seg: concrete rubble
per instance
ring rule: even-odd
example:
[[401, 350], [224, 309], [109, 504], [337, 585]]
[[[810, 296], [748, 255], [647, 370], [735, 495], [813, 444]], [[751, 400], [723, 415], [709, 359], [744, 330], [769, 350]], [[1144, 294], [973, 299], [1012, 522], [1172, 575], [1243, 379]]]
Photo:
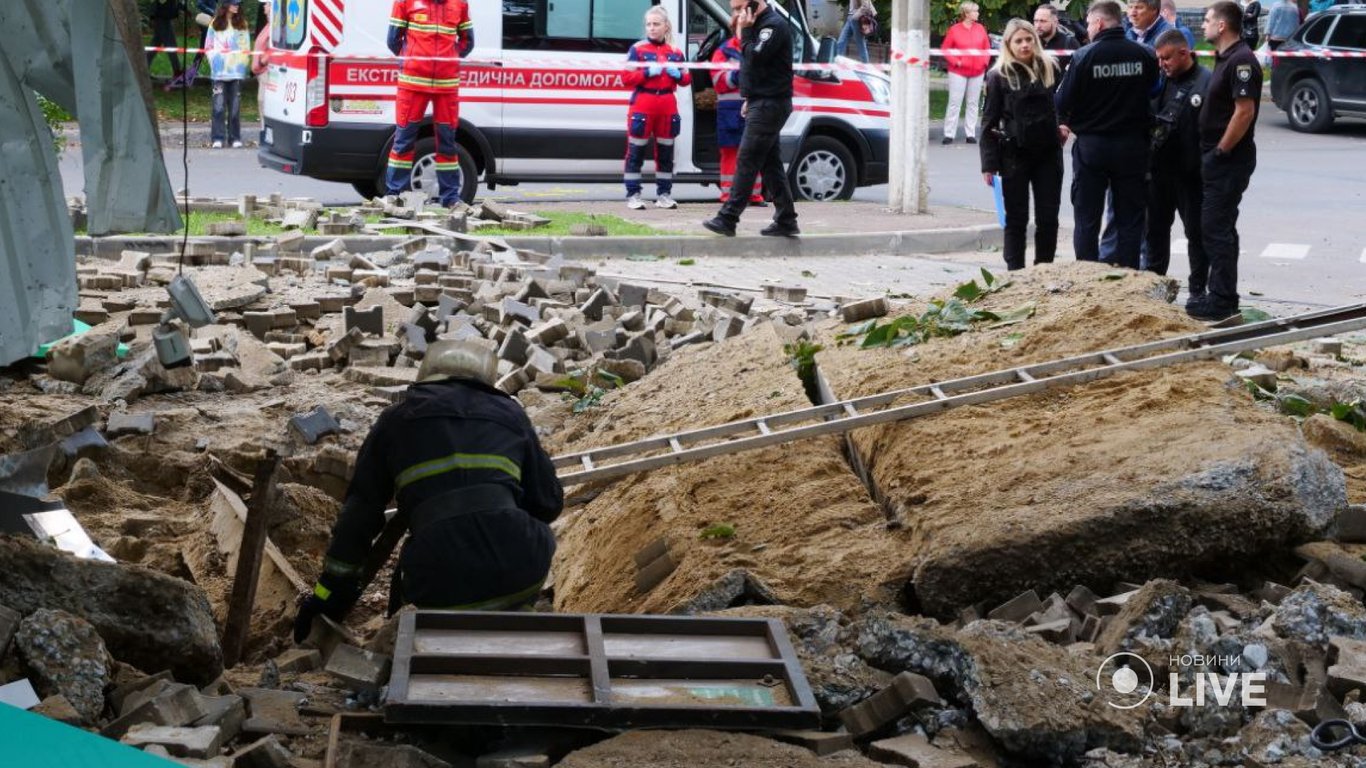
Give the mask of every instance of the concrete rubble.
[[[976, 538], [919, 524], [933, 497], [916, 490], [922, 477], [878, 453], [907, 441], [892, 429], [768, 449], [751, 465], [721, 459], [584, 491], [556, 526], [562, 552], [542, 609], [762, 616], [782, 619], [821, 713], [821, 730], [738, 733], [675, 731], [582, 735], [553, 747], [455, 730], [440, 736], [379, 723], [394, 658], [383, 583], [365, 594], [346, 628], [326, 627], [304, 647], [291, 647], [287, 634], [298, 596], [310, 586], [367, 428], [412, 382], [431, 342], [474, 338], [498, 354], [497, 387], [518, 398], [555, 452], [802, 408], [814, 397], [794, 373], [800, 342], [871, 356], [835, 334], [904, 312], [889, 296], [826, 299], [806, 285], [766, 284], [754, 290], [700, 284], [678, 290], [468, 235], [491, 222], [522, 229], [544, 223], [493, 203], [451, 213], [421, 211], [415, 200], [377, 201], [350, 214], [288, 200], [234, 200], [232, 209], [322, 231], [321, 242], [296, 229], [276, 238], [242, 238], [230, 221], [219, 240], [193, 242], [185, 261], [218, 318], [190, 334], [193, 364], [166, 370], [147, 346], [178, 260], [141, 250], [81, 263], [82, 318], [97, 327], [55, 347], [48, 362], [0, 382], [0, 393], [43, 399], [42, 414], [0, 420], [0, 435], [24, 451], [74, 440], [48, 471], [53, 488], [118, 565], [69, 557], [24, 537], [0, 538], [0, 684], [28, 679], [42, 702], [33, 711], [189, 765], [283, 768], [338, 766], [764, 765], [805, 766], [1192, 765], [1348, 765], [1310, 745], [1307, 730], [1325, 719], [1366, 716], [1366, 505], [1350, 467], [1366, 463], [1366, 439], [1330, 410], [1366, 388], [1302, 375], [1349, 365], [1355, 341], [1316, 339], [1295, 360], [1262, 355], [1221, 364], [1218, 395], [1169, 390], [1241, 415], [1250, 431], [1288, 418], [1252, 400], [1251, 386], [1282, 400], [1294, 393], [1326, 410], [1267, 438], [1260, 454], [1155, 479], [1139, 471], [1075, 530], [1048, 530], [1042, 515], [992, 519]], [[265, 446], [283, 453], [246, 663], [224, 671], [218, 638], [253, 472]], [[1152, 668], [1151, 697], [1132, 711], [1111, 707], [1097, 673], [1110, 655], [1126, 653]], [[1183, 708], [1168, 701], [1170, 676], [1179, 696], [1250, 673], [1265, 675], [1268, 704]], [[739, 522], [716, 538], [700, 532], [735, 519], [709, 505], [718, 486], [740, 486], [772, 528]], [[884, 375], [901, 382], [915, 355], [958, 359], [973, 332], [939, 346], [889, 350]], [[359, 245], [378, 213], [423, 227], [401, 242]], [[990, 453], [967, 431], [956, 441], [936, 438], [917, 448]], [[821, 382], [838, 395], [864, 394], [838, 378], [831, 354]], [[771, 469], [800, 453], [810, 461], [799, 479]], [[965, 528], [985, 500], [955, 509]], [[1067, 397], [1032, 405], [1056, 415]], [[1173, 321], [1154, 324], [1166, 336], [1186, 330]], [[1084, 312], [1048, 321], [1074, 325]]]

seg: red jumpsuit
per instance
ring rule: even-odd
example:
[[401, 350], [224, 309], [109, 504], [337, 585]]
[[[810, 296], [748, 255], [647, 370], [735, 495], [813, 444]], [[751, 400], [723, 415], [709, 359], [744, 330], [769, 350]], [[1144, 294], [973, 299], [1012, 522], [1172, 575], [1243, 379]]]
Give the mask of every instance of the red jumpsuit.
[[[717, 141], [720, 158], [720, 203], [729, 200], [729, 192], [736, 167], [738, 150], [744, 127], [742, 112], [743, 98], [739, 89], [739, 69], [729, 70], [714, 70], [713, 81], [717, 97]], [[732, 37], [716, 50], [710, 60], [714, 63], [740, 63], [742, 56], [739, 38]], [[751, 205], [764, 205], [764, 200], [759, 191], [762, 185], [761, 177], [757, 177], [754, 191], [750, 200]]]
[[627, 197], [639, 194], [641, 190], [641, 173], [645, 149], [652, 137], [655, 141], [656, 184], [658, 195], [671, 194], [674, 162], [674, 142], [680, 130], [680, 119], [674, 94], [678, 85], [689, 86], [691, 79], [683, 53], [668, 43], [645, 40], [632, 45], [627, 56], [629, 62], [659, 62], [649, 67], [629, 67], [623, 77], [626, 85], [633, 88], [628, 114], [628, 138], [624, 178]]
[[386, 183], [388, 194], [397, 194], [409, 188], [413, 169], [415, 145], [420, 124], [431, 102], [437, 142], [435, 164], [441, 204], [449, 206], [459, 199], [463, 180], [456, 152], [456, 132], [458, 125], [458, 91], [460, 80], [460, 56], [466, 55], [473, 46], [473, 29], [466, 0], [394, 0], [387, 44], [396, 55], [402, 56], [395, 111], [397, 129], [388, 160]]

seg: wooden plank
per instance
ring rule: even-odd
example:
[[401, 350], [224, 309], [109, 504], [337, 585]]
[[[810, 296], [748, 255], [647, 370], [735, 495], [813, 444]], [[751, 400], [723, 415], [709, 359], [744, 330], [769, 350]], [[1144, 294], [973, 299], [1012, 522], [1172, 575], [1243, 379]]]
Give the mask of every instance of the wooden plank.
[[222, 644], [224, 666], [228, 668], [236, 666], [246, 646], [266, 542], [268, 526], [271, 516], [271, 498], [279, 457], [274, 449], [267, 449], [263, 458], [258, 461], [241, 544], [223, 633]]
[[505, 652], [499, 655], [477, 654], [439, 654], [415, 655], [411, 657], [410, 675], [466, 675], [479, 674], [534, 677], [541, 676], [580, 676], [586, 678], [590, 675], [590, 659], [587, 655], [571, 656], [512, 655]]
[[583, 636], [579, 633], [564, 631], [518, 631], [494, 629], [425, 629], [417, 632], [414, 641], [415, 653], [421, 655], [464, 654], [494, 654], [511, 649], [520, 654], [566, 656], [588, 655]]
[[416, 612], [415, 626], [418, 631], [437, 630], [484, 630], [582, 632], [582, 622], [575, 614], [540, 614], [524, 612], [483, 612], [424, 610]]
[[583, 617], [585, 642], [590, 659], [590, 677], [592, 688], [592, 700], [595, 705], [608, 706], [615, 702], [608, 668], [601, 616], [588, 615]]
[[[401, 701], [408, 698], [411, 678], [411, 666], [414, 656], [410, 653], [395, 653], [392, 660], [388, 696], [388, 700], [392, 701], [396, 700]], [[399, 618], [399, 626], [395, 642], [395, 649], [413, 649], [420, 611], [402, 613]]]
[[635, 633], [608, 633], [604, 639], [606, 655], [610, 658], [704, 658], [727, 659], [773, 659], [774, 655], [766, 637], [753, 637], [655, 634]]

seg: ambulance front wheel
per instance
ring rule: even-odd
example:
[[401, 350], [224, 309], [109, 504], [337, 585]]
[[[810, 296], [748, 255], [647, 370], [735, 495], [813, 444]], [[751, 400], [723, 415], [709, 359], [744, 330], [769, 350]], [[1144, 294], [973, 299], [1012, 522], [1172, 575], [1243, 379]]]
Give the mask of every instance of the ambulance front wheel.
[[[430, 202], [439, 199], [439, 190], [436, 169], [436, 141], [434, 136], [421, 138], [417, 143], [414, 152], [414, 166], [410, 184], [412, 190], [424, 192]], [[476, 164], [471, 154], [461, 145], [457, 143], [456, 148], [461, 173], [460, 188], [460, 199], [467, 204], [473, 204], [478, 183]]]
[[795, 198], [810, 201], [849, 200], [857, 187], [857, 170], [852, 152], [840, 141], [832, 137], [819, 135], [808, 137], [789, 167], [789, 181]]

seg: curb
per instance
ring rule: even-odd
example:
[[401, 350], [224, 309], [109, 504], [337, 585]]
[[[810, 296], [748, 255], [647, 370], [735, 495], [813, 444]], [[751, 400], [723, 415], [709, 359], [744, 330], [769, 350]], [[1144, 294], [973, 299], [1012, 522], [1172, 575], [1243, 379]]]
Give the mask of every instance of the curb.
[[[577, 259], [611, 259], [645, 255], [666, 259], [709, 257], [803, 257], [851, 255], [910, 255], [982, 250], [1001, 246], [1003, 234], [999, 226], [985, 225], [967, 227], [851, 234], [814, 234], [790, 239], [750, 235], [728, 238], [713, 236], [619, 237], [499, 237], [511, 247]], [[177, 235], [75, 237], [75, 254], [117, 261], [125, 250], [161, 253], [176, 252], [183, 237]], [[407, 235], [306, 236], [300, 249], [304, 252], [339, 239], [347, 250], [357, 254], [392, 249], [405, 241], [424, 236], [452, 247], [459, 247], [453, 239], [418, 233]], [[189, 238], [195, 242], [209, 242], [225, 249], [251, 242], [261, 244], [273, 242], [274, 237], [222, 236], [200, 236]]]

